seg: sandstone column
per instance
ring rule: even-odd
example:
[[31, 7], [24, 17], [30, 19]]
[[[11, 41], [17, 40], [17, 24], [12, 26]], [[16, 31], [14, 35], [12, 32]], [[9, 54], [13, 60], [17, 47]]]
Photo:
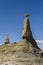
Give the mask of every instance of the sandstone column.
[[37, 44], [33, 37], [30, 26], [30, 23], [28, 18], [29, 14], [25, 14], [24, 25], [23, 29], [22, 30], [22, 37], [23, 39], [27, 39], [34, 47], [37, 47]]
[[3, 43], [7, 44], [10, 43], [9, 40], [8, 33], [6, 33], [5, 38], [5, 42]]
[[23, 38], [29, 39], [32, 35], [30, 27], [29, 19], [28, 18], [29, 14], [25, 14], [26, 19], [25, 17], [24, 22], [24, 26], [22, 30], [22, 38], [25, 39]]

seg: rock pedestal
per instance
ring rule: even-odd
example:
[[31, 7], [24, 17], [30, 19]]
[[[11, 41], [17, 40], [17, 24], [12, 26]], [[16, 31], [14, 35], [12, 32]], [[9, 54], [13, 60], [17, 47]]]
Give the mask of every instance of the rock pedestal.
[[29, 14], [25, 14], [26, 19], [25, 17], [24, 22], [24, 26], [22, 30], [22, 37], [23, 39], [27, 39], [34, 47], [37, 47], [37, 44], [33, 37], [30, 26], [30, 23], [28, 18]]
[[32, 37], [32, 35], [30, 27], [29, 19], [28, 18], [29, 14], [25, 14], [26, 19], [25, 17], [24, 22], [24, 26], [22, 30], [22, 38], [24, 39], [28, 39]]

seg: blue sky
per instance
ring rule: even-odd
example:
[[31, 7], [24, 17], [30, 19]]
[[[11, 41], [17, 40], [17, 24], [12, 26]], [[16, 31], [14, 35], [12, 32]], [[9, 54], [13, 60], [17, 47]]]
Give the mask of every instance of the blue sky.
[[29, 13], [30, 15], [29, 19], [30, 21], [31, 28], [34, 38], [38, 40], [43, 40], [43, 0], [0, 0], [0, 43], [1, 45], [4, 41], [5, 39], [5, 35], [7, 31], [9, 35], [9, 39], [11, 43], [17, 41], [21, 40], [23, 38], [21, 37], [22, 31], [22, 30], [25, 16], [24, 18], [24, 14], [26, 13]]

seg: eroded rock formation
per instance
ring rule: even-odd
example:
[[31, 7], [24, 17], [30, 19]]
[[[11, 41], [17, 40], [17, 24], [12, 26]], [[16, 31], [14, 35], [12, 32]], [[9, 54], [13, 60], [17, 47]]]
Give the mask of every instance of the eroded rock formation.
[[24, 14], [25, 17], [24, 22], [24, 26], [22, 30], [22, 37], [23, 39], [27, 39], [31, 44], [32, 42], [32, 45], [38, 48], [37, 44], [33, 37], [30, 26], [30, 23], [28, 18], [29, 14]]
[[6, 33], [5, 38], [5, 42], [3, 43], [7, 44], [10, 43], [9, 40], [8, 33]]
[[29, 21], [28, 16], [30, 15], [26, 14], [25, 15], [26, 17], [24, 21], [24, 26], [22, 32], [22, 40], [18, 42], [14, 42], [13, 44], [9, 44], [9, 41], [8, 34], [6, 34], [5, 39], [5, 44], [1, 46], [0, 47], [0, 65], [43, 65], [43, 54], [42, 50], [38, 47], [36, 42], [33, 37], [32, 34]]

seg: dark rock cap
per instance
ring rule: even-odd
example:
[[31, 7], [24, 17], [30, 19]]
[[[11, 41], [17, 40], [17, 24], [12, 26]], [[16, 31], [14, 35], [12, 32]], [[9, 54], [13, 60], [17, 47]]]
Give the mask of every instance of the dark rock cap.
[[30, 16], [30, 14], [24, 14], [25, 18], [26, 17]]

